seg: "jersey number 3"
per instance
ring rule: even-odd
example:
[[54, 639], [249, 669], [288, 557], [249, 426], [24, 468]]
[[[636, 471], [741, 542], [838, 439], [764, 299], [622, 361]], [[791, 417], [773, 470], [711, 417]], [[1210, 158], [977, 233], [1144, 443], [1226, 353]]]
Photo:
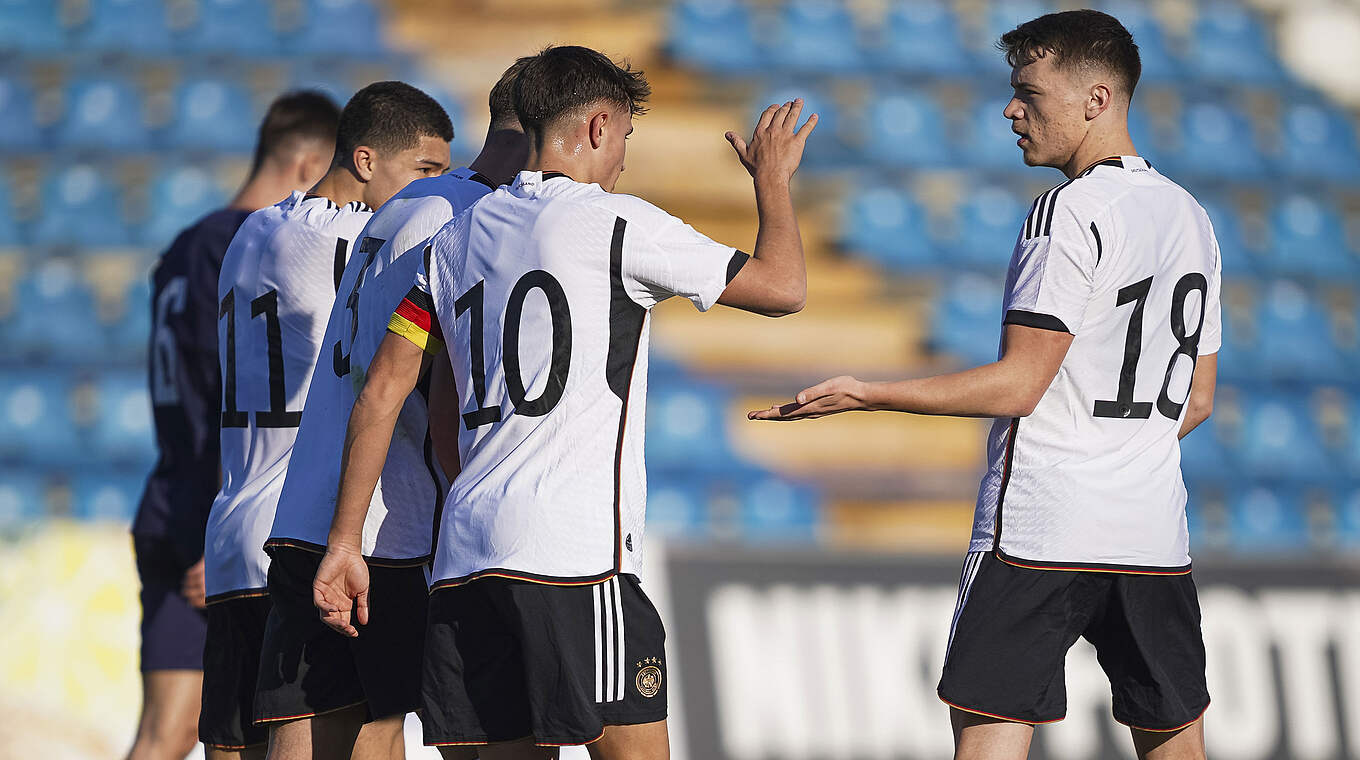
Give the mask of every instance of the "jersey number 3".
[[[1178, 420], [1185, 404], [1170, 399], [1170, 388], [1173, 372], [1181, 355], [1188, 356], [1193, 366], [1197, 359], [1207, 304], [1207, 280], [1203, 274], [1191, 273], [1182, 277], [1175, 286], [1170, 317], [1170, 328], [1179, 345], [1168, 362], [1160, 394], [1156, 402], [1157, 411], [1171, 420]], [[1093, 416], [1099, 418], [1148, 419], [1154, 403], [1134, 401], [1133, 397], [1139, 360], [1141, 356], [1143, 312], [1153, 283], [1152, 276], [1118, 290], [1117, 305], [1135, 304], [1129, 320], [1123, 363], [1120, 374], [1116, 400], [1098, 400], [1094, 402]], [[1199, 291], [1201, 299], [1198, 324], [1192, 334], [1187, 331], [1184, 309], [1190, 292]]]
[[[526, 416], [543, 416], [550, 412], [562, 398], [569, 372], [572, 346], [571, 316], [566, 294], [559, 281], [546, 271], [534, 270], [519, 278], [508, 297], [502, 339], [502, 351], [506, 388], [516, 413]], [[519, 359], [520, 329], [525, 302], [530, 290], [539, 289], [547, 299], [552, 325], [551, 362], [546, 384], [538, 398], [528, 399]], [[455, 317], [470, 311], [470, 351], [472, 384], [477, 408], [462, 414], [464, 422], [468, 430], [501, 421], [502, 414], [499, 406], [486, 407], [486, 377], [484, 335], [485, 281], [480, 281], [455, 301]]]

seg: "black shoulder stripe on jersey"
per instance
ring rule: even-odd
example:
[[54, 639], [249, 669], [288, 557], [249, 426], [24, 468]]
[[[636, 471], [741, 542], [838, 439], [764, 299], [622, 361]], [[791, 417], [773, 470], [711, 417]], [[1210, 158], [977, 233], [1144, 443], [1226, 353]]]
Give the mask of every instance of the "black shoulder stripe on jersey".
[[1000, 545], [1002, 534], [1002, 524], [1004, 500], [1012, 474], [1014, 452], [1019, 423], [1019, 418], [1012, 418], [1009, 430], [1001, 483], [998, 492], [997, 503], [994, 518], [994, 540], [993, 551], [1000, 553]]
[[608, 385], [621, 401], [615, 454], [613, 503], [615, 526], [614, 544], [615, 570], [621, 570], [624, 545], [621, 510], [622, 466], [631, 386], [641, 341], [647, 310], [635, 302], [627, 292], [622, 273], [625, 234], [627, 223], [623, 217], [616, 217], [610, 249], [610, 312], [606, 372]]
[[726, 272], [726, 278], [725, 283], [730, 284], [749, 260], [750, 256], [743, 251], [737, 250], [729, 261]]
[[497, 185], [491, 180], [479, 172], [475, 172], [467, 178], [484, 185], [493, 190], [497, 189]]
[[1097, 265], [1099, 265], [1103, 252], [1103, 247], [1101, 238], [1094, 220], [1090, 224], [1090, 229], [1094, 236], [1097, 248]]
[[1075, 180], [1068, 180], [1068, 181], [1054, 188], [1049, 194], [1048, 204], [1045, 216], [1043, 235], [1048, 237], [1052, 232], [1052, 225], [1057, 198], [1059, 193]]
[[337, 293], [339, 289], [345, 268], [349, 243], [344, 238], [337, 238], [336, 246], [334, 254], [333, 267], [334, 286]]
[[1012, 324], [1059, 332], [1072, 333], [1062, 320], [1052, 315], [1020, 310], [1008, 310], [1003, 320], [1003, 324]]
[[557, 171], [548, 171], [542, 173], [542, 180], [545, 181], [559, 177], [568, 179], [574, 181], [570, 176], [563, 172]]

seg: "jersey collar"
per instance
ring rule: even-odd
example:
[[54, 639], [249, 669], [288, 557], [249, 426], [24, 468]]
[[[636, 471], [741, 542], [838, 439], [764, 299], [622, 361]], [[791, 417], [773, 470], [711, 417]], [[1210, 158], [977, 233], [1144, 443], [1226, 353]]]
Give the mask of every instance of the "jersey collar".
[[1152, 169], [1152, 165], [1144, 158], [1140, 156], [1112, 156], [1097, 161], [1080, 173], [1077, 177], [1083, 177], [1089, 175], [1097, 168], [1101, 166], [1111, 166], [1131, 171]]

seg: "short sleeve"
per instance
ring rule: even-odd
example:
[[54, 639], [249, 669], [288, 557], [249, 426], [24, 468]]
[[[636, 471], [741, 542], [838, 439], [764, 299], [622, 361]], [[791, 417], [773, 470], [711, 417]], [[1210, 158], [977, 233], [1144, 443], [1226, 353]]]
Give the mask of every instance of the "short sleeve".
[[1074, 210], [1057, 199], [1050, 215], [1044, 211], [1042, 195], [1030, 217], [1043, 216], [1032, 224], [1027, 220], [1025, 231], [1017, 245], [1012, 262], [1005, 302], [1005, 323], [1078, 334], [1081, 327], [1092, 290], [1098, 255], [1094, 238], [1089, 234], [1090, 223], [1084, 224]]
[[1221, 318], [1221, 255], [1215, 238], [1213, 244], [1214, 265], [1212, 274], [1209, 279], [1204, 306], [1204, 321], [1198, 349], [1200, 355], [1216, 354], [1220, 349], [1222, 337]]
[[625, 220], [622, 232], [616, 225], [615, 236], [623, 234], [621, 272], [625, 288], [634, 301], [648, 308], [674, 295], [689, 299], [701, 312], [710, 309], [721, 296], [727, 285], [749, 258], [747, 254], [710, 239], [676, 217], [649, 206], [647, 214]]
[[406, 338], [428, 354], [435, 355], [443, 348], [443, 336], [436, 315], [429, 282], [429, 248], [427, 247], [410, 289], [391, 316], [388, 326], [388, 331]]

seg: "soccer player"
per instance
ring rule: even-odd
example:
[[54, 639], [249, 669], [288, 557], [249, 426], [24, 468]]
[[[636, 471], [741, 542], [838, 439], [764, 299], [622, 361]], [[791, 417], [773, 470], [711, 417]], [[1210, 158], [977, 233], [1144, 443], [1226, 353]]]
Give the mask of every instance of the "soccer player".
[[365, 718], [386, 723], [399, 740], [404, 715], [419, 708], [419, 690], [428, 588], [425, 566], [430, 560], [435, 514], [449, 483], [431, 456], [425, 388], [405, 398], [395, 436], [360, 532], [362, 543], [338, 551], [363, 556], [372, 585], [372, 609], [359, 637], [343, 638], [322, 623], [313, 604], [313, 582], [328, 546], [346, 427], [355, 398], [392, 315], [410, 287], [430, 236], [460, 211], [508, 180], [523, 166], [529, 146], [513, 109], [512, 87], [520, 64], [507, 70], [490, 92], [491, 125], [482, 151], [470, 166], [411, 183], [375, 213], [345, 271], [323, 341], [319, 370], [313, 376], [267, 549], [271, 557], [267, 588], [273, 605], [266, 627], [256, 706], [287, 717], [271, 723], [270, 760], [311, 759], [313, 746], [335, 748], [325, 756], [344, 756]]
[[[789, 186], [817, 117], [797, 129], [802, 101], [772, 106], [763, 113], [749, 144], [733, 132], [727, 137], [753, 177], [761, 224], [753, 256], [713, 241], [644, 200], [611, 192], [624, 166], [626, 140], [650, 90], [644, 76], [588, 48], [553, 46], [528, 59], [514, 88], [515, 108], [531, 144], [526, 170], [446, 225], [432, 240], [429, 266], [393, 317], [393, 332], [381, 344], [349, 423], [336, 524], [344, 525], [367, 504], [385, 454], [400, 403], [424, 351], [443, 334], [456, 382], [432, 386], [431, 408], [446, 394], [454, 394], [458, 474], [443, 507], [427, 628], [422, 699], [426, 743], [440, 746], [447, 756], [475, 744], [482, 759], [554, 756], [557, 745], [587, 744], [597, 760], [667, 758], [665, 653], [663, 624], [639, 585], [645, 502], [643, 431], [649, 312], [656, 303], [678, 294], [705, 311], [717, 302], [774, 317], [797, 312], [805, 301], [806, 271]], [[350, 631], [352, 587], [326, 594], [318, 605], [336, 627]]]
[[980, 486], [975, 521], [939, 693], [951, 707], [957, 758], [1024, 759], [1035, 724], [1060, 720], [1065, 712], [1063, 669], [1066, 652], [1080, 635], [1092, 643], [1111, 682], [1114, 718], [1129, 726], [1140, 758], [1203, 758], [1202, 715], [1208, 704], [1200, 614], [1191, 571], [1178, 441], [1211, 414], [1220, 337], [1220, 256], [1210, 221], [1193, 197], [1137, 155], [1127, 129], [1128, 108], [1141, 68], [1136, 43], [1116, 18], [1087, 9], [1041, 16], [1002, 36], [1000, 45], [1012, 67], [1013, 98], [1005, 109], [1027, 165], [1059, 168], [1069, 179], [1037, 198], [1017, 239], [1007, 279], [1000, 358], [995, 363], [949, 375], [878, 384], [841, 376], [804, 390], [789, 404], [749, 415], [762, 420], [803, 419], [857, 409], [995, 418], [988, 444], [989, 466]]
[[[376, 207], [414, 179], [438, 175], [447, 169], [452, 127], [443, 109], [423, 92], [401, 82], [378, 82], [357, 92], [341, 112], [332, 169], [308, 194], [297, 192], [277, 205], [255, 212], [244, 222], [226, 252], [218, 285], [219, 353], [222, 375], [221, 439], [223, 483], [209, 517], [205, 552], [208, 623], [200, 736], [219, 756], [238, 753], [261, 757], [267, 729], [257, 721], [286, 717], [254, 699], [269, 600], [266, 588], [267, 557], [262, 546], [268, 536], [312, 374], [322, 347], [324, 329], [349, 252]], [[372, 736], [378, 756], [386, 756], [392, 737]]]
[[141, 578], [143, 709], [129, 760], [180, 760], [197, 744], [205, 630], [203, 570], [204, 529], [219, 480], [219, 429], [220, 380], [216, 347], [216, 287], [222, 258], [236, 230], [251, 212], [279, 201], [295, 190], [309, 188], [326, 173], [333, 152], [340, 107], [320, 93], [301, 91], [285, 94], [273, 102], [260, 126], [253, 166], [244, 185], [227, 207], [207, 215], [180, 233], [160, 259], [152, 275], [153, 330], [149, 355], [149, 375], [159, 459], [148, 479], [132, 529], [138, 571]]

